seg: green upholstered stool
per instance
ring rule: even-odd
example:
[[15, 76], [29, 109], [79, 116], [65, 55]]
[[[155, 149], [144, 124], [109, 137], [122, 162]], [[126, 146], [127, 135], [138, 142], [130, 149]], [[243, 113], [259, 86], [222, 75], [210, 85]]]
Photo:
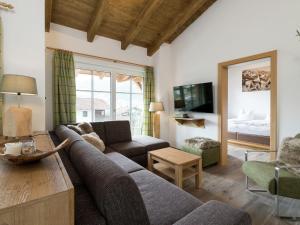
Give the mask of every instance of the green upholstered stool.
[[185, 144], [182, 148], [181, 150], [192, 154], [198, 155], [202, 157], [202, 166], [205, 167], [218, 163], [220, 158], [220, 142], [212, 140], [213, 139], [198, 137], [194, 137], [196, 138], [187, 139], [185, 140]]

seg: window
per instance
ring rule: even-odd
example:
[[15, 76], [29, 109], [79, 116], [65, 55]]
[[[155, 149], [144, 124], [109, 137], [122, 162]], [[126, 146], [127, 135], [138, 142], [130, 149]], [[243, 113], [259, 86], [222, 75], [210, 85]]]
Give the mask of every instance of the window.
[[131, 122], [132, 134], [142, 134], [143, 114], [143, 77], [139, 76], [132, 76], [121, 74], [117, 74], [116, 77], [116, 120], [130, 120]]
[[88, 111], [82, 111], [82, 117], [88, 117]]
[[[143, 88], [144, 78], [142, 72], [141, 74], [131, 71], [114, 70], [113, 68], [109, 68], [102, 71], [98, 68], [94, 69], [78, 69], [76, 71], [76, 88], [77, 100], [76, 104], [77, 112], [77, 122], [90, 121], [94, 122], [112, 120], [129, 120], [131, 123], [132, 134], [137, 135], [142, 134], [143, 116], [144, 103], [143, 100]], [[89, 65], [84, 66], [89, 68]]]
[[[76, 98], [77, 122], [90, 121], [95, 121], [95, 122], [108, 120], [110, 119], [111, 103], [111, 74], [107, 72], [92, 71], [88, 70], [76, 69]], [[77, 113], [81, 111], [84, 113]]]

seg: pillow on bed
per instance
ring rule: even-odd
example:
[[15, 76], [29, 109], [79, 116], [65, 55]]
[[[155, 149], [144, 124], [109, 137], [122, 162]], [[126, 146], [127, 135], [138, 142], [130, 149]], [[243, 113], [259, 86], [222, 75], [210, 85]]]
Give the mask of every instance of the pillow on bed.
[[239, 115], [237, 119], [242, 120], [252, 120], [254, 119], [254, 115], [253, 111], [250, 111], [248, 112], [244, 110], [242, 110]]

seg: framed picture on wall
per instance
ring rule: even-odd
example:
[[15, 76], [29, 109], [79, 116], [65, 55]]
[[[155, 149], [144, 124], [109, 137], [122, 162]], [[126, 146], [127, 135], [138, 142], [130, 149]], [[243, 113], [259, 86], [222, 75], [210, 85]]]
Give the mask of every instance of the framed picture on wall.
[[242, 73], [242, 91], [245, 92], [263, 91], [267, 91], [270, 90], [271, 84], [271, 78], [270, 67], [262, 67], [258, 68], [243, 70]]

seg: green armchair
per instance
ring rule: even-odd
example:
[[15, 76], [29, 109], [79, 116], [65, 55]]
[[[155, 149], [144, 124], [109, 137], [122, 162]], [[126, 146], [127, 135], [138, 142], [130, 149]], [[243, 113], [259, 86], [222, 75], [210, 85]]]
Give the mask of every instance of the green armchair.
[[[300, 139], [298, 134], [295, 138], [286, 138], [283, 142], [280, 149], [278, 157], [278, 161], [269, 162], [255, 161], [249, 161], [249, 154], [256, 152], [262, 152], [260, 151], [245, 151], [245, 162], [242, 167], [243, 171], [246, 176], [246, 189], [252, 192], [264, 192], [266, 191], [275, 196], [275, 211], [277, 216], [283, 218], [287, 218], [300, 219], [300, 217], [294, 217], [280, 216], [279, 208], [279, 196], [287, 197], [295, 199], [300, 199]], [[249, 178], [255, 182], [261, 189], [251, 189], [249, 186]], [[268, 152], [275, 152], [273, 151], [265, 151]]]

